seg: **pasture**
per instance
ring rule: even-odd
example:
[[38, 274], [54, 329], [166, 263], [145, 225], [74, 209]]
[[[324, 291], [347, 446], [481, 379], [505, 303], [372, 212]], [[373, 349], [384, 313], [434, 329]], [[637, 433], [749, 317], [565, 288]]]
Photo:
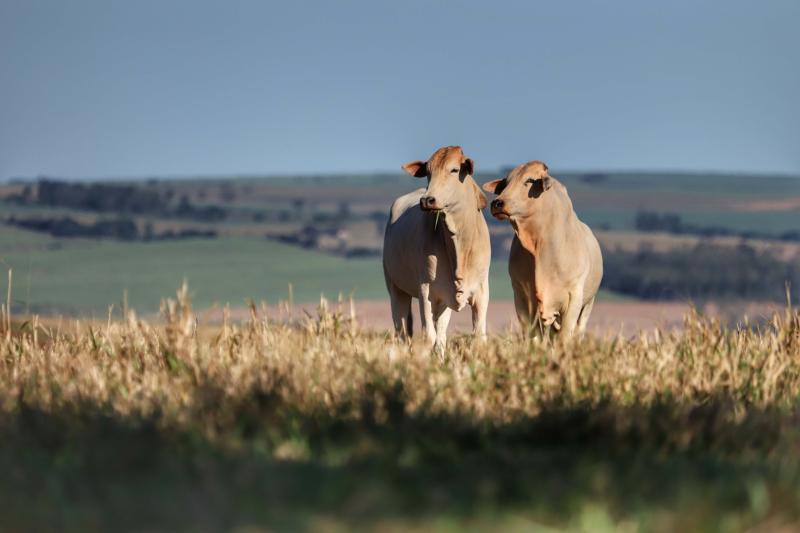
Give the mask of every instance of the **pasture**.
[[800, 532], [800, 71], [800, 1], [757, 2], [416, 2], [0, 1], [0, 496], [0, 532], [590, 532]]
[[[13, 269], [13, 304], [18, 312], [32, 311], [41, 314], [105, 318], [112, 304], [119, 313], [126, 292], [129, 306], [147, 314], [158, 310], [160, 299], [186, 280], [192, 289], [192, 297], [198, 309], [221, 308], [228, 304], [234, 307], [244, 307], [251, 301], [274, 304], [289, 300], [289, 287], [291, 283], [293, 302], [305, 303], [318, 301], [321, 294], [335, 300], [339, 294], [359, 300], [383, 300], [387, 296], [380, 258], [348, 259], [254, 237], [238, 236], [216, 239], [142, 243], [49, 238], [29, 231], [0, 226], [0, 267]], [[490, 282], [493, 298], [509, 301], [512, 297], [506, 261], [496, 260], [492, 264]], [[7, 279], [4, 275], [0, 285], [3, 295], [7, 290]], [[616, 295], [604, 294], [605, 299], [621, 299]]]
[[795, 310], [776, 313], [767, 324], [729, 329], [697, 315], [687, 316], [682, 331], [643, 333], [634, 337], [592, 336], [570, 344], [548, 347], [513, 336], [493, 335], [485, 345], [456, 335], [443, 362], [419, 346], [395, 342], [384, 332], [363, 332], [347, 309], [326, 306], [292, 325], [269, 320], [255, 305], [247, 321], [198, 328], [185, 288], [175, 298], [163, 302], [160, 321], [151, 322], [130, 315], [122, 321], [55, 323], [37, 320], [10, 323], [5, 316], [0, 334], [0, 458], [4, 529], [81, 531], [119, 529], [217, 530], [242, 528], [308, 530], [503, 529], [570, 528], [596, 531], [794, 529], [800, 521], [800, 476], [796, 400], [800, 391], [800, 315]]
[[[6, 217], [70, 217], [84, 224], [125, 215], [141, 228], [151, 225], [157, 231], [186, 229], [216, 232], [217, 238], [168, 240], [150, 242], [56, 237], [6, 224], [0, 225], [0, 270], [14, 269], [14, 307], [19, 312], [105, 318], [112, 303], [118, 311], [127, 292], [129, 306], [147, 314], [157, 310], [159, 299], [187, 279], [198, 310], [225, 306], [242, 307], [249, 301], [273, 303], [289, 299], [288, 286], [292, 283], [294, 303], [315, 303], [322, 293], [334, 300], [340, 292], [366, 302], [386, 298], [379, 252], [385, 215], [392, 198], [421, 185], [412, 177], [391, 174], [351, 176], [157, 180], [116, 183], [172, 206], [185, 201], [199, 209], [210, 208], [225, 211], [225, 218], [210, 220], [176, 216], [172, 213], [98, 210], [107, 200], [107, 191], [89, 198], [83, 207], [70, 204], [66, 195], [59, 206], [37, 201], [29, 189], [27, 201], [15, 201], [26, 189], [25, 182], [0, 186], [0, 204]], [[606, 249], [655, 249], [662, 252], [710, 241], [697, 235], [635, 232], [635, 220], [638, 210], [679, 215], [685, 224], [772, 236], [799, 229], [800, 181], [788, 177], [667, 173], [566, 173], [552, 170], [568, 187], [578, 213], [593, 229]], [[346, 249], [370, 249], [372, 256], [346, 258], [340, 251], [325, 250], [315, 244], [305, 248], [267, 240], [267, 236], [291, 234], [305, 228], [333, 228], [344, 233]], [[494, 302], [512, 298], [501, 243], [510, 237], [510, 227], [487, 216], [498, 252], [491, 270], [490, 288]], [[750, 244], [758, 250], [768, 250], [785, 261], [798, 261], [800, 246], [797, 242], [750, 239]], [[732, 235], [713, 238], [716, 243], [735, 247], [742, 238]], [[479, 172], [478, 181], [488, 181], [504, 172]], [[602, 299], [620, 298], [620, 294], [603, 293]], [[783, 280], [775, 281], [779, 293]], [[35, 191], [35, 181], [27, 187]]]
[[129, 305], [143, 312], [157, 311], [161, 296], [169, 293], [185, 279], [190, 283], [198, 307], [229, 304], [242, 307], [250, 299], [275, 303], [280, 299], [288, 299], [288, 283], [295, 283], [294, 296], [298, 301], [312, 301], [324, 293], [334, 297], [340, 291], [366, 297], [383, 297], [385, 290], [379, 260], [347, 260], [262, 239], [243, 237], [175, 242], [127, 243], [110, 241], [29, 239], [30, 232], [3, 228], [6, 243], [12, 237], [26, 243], [5, 253], [3, 266], [15, 268], [14, 298], [18, 307], [37, 310], [103, 317], [111, 304], [121, 307], [124, 289], [128, 291]]
[[[491, 265], [490, 337], [486, 345], [472, 342], [466, 313], [457, 314], [445, 360], [438, 360], [418, 343], [408, 345], [392, 340], [380, 257], [349, 257], [337, 250], [277, 242], [274, 236], [333, 224], [350, 236], [349, 246], [380, 246], [380, 217], [392, 197], [419, 184], [397, 176], [360, 177], [161, 181], [134, 184], [137, 190], [157, 189], [163, 198], [188, 198], [195, 209], [222, 208], [227, 218], [212, 221], [178, 217], [173, 213], [126, 213], [141, 229], [151, 224], [155, 231], [194, 229], [216, 231], [216, 237], [148, 241], [57, 237], [7, 224], [0, 225], [0, 268], [13, 271], [11, 316], [0, 317], [0, 466], [6, 474], [0, 488], [5, 529], [78, 531], [118, 529], [442, 530], [551, 529], [649, 531], [797, 528], [800, 518], [800, 476], [796, 403], [800, 390], [800, 314], [758, 301], [712, 301], [693, 314], [686, 299], [645, 302], [603, 290], [585, 339], [553, 347], [526, 341], [507, 327], [514, 321], [505, 259], [496, 256]], [[769, 253], [790, 267], [798, 257], [798, 242], [776, 239], [782, 232], [797, 230], [798, 182], [765, 176], [758, 191], [741, 192], [753, 177], [607, 174], [565, 176], [580, 216], [592, 225], [605, 249], [669, 253], [712, 244], [739, 251], [742, 237], [635, 232], [637, 210], [679, 214], [684, 224], [758, 233], [747, 249]], [[2, 188], [8, 217], [70, 217], [86, 225], [121, 213], [12, 201], [22, 185]], [[346, 303], [315, 307], [321, 294]], [[508, 235], [507, 225], [491, 222], [493, 234]], [[189, 288], [162, 302], [185, 279]]]

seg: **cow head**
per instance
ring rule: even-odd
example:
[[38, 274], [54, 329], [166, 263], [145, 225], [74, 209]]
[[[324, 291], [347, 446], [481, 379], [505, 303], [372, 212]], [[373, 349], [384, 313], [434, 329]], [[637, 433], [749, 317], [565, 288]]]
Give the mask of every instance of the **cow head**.
[[552, 179], [548, 172], [548, 167], [544, 162], [534, 160], [514, 168], [505, 178], [485, 183], [482, 188], [488, 192], [497, 194], [499, 196], [491, 202], [491, 213], [497, 219], [520, 218], [533, 214], [541, 195], [551, 188]]
[[420, 200], [420, 208], [426, 211], [441, 211], [445, 213], [459, 210], [465, 208], [474, 208], [479, 210], [487, 206], [486, 198], [478, 187], [473, 178], [474, 166], [473, 160], [465, 156], [462, 149], [456, 145], [438, 149], [427, 161], [415, 161], [405, 164], [402, 168], [409, 174], [418, 178], [428, 177], [428, 185], [425, 193]]

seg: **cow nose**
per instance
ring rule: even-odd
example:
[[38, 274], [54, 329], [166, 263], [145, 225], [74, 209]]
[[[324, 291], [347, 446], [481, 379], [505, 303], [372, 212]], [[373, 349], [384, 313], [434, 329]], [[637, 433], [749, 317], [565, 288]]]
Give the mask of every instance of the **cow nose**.
[[430, 196], [426, 196], [421, 198], [420, 202], [423, 209], [435, 209], [436, 207], [436, 201], [435, 197]]
[[504, 205], [504, 204], [503, 200], [499, 199], [500, 198], [493, 200], [491, 204], [491, 209], [494, 210], [499, 210], [503, 209]]

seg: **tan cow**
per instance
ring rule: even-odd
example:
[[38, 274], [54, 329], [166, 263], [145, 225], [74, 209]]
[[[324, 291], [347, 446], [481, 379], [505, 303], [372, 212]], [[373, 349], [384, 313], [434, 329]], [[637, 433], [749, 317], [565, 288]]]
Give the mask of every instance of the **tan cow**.
[[386, 283], [391, 299], [391, 307], [395, 330], [400, 337], [412, 335], [411, 298], [419, 298], [421, 320], [427, 341], [440, 353], [444, 350], [451, 310], [461, 310], [467, 303], [471, 306], [474, 333], [484, 339], [486, 334], [486, 318], [489, 295], [488, 276], [491, 255], [488, 228], [481, 210], [486, 206], [486, 199], [473, 178], [474, 164], [457, 146], [439, 148], [427, 161], [413, 161], [401, 167], [411, 176], [428, 179], [428, 185], [398, 198], [393, 203], [384, 237], [383, 262]]
[[560, 330], [560, 336], [568, 338], [577, 330], [580, 334], [585, 330], [600, 283], [603, 271], [602, 258], [599, 244], [589, 227], [578, 219], [565, 187], [549, 174], [547, 165], [539, 161], [532, 161], [514, 168], [506, 178], [484, 183], [483, 190], [500, 195], [491, 203], [491, 214], [499, 219], [508, 219], [516, 234], [511, 246], [509, 268], [518, 318], [525, 328], [539, 319], [541, 325]]

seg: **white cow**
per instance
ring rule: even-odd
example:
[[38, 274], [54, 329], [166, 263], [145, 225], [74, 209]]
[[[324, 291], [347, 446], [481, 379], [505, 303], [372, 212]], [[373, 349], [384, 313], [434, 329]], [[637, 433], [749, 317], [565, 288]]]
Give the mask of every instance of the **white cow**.
[[451, 310], [460, 310], [467, 304], [471, 305], [474, 333], [482, 338], [486, 337], [486, 318], [489, 296], [488, 275], [491, 256], [488, 227], [481, 210], [486, 206], [486, 199], [473, 178], [474, 162], [466, 157], [460, 147], [441, 147], [426, 161], [415, 161], [402, 166], [406, 172], [417, 178], [428, 178], [428, 186], [399, 197], [392, 205], [384, 239], [383, 262], [386, 283], [391, 299], [391, 309], [396, 333], [402, 337], [412, 335], [411, 298], [419, 298], [422, 325], [427, 341], [440, 353], [444, 351]]
[[577, 218], [566, 188], [549, 174], [548, 167], [540, 161], [531, 161], [513, 169], [507, 177], [484, 184], [484, 190], [500, 195], [491, 203], [491, 212], [497, 219], [508, 219], [516, 234], [512, 243], [509, 260], [509, 269], [518, 317], [524, 328], [538, 319], [545, 326], [553, 326], [560, 331], [560, 336], [567, 338], [576, 332], [581, 333], [585, 330], [603, 274], [603, 263], [599, 243], [589, 227]]

